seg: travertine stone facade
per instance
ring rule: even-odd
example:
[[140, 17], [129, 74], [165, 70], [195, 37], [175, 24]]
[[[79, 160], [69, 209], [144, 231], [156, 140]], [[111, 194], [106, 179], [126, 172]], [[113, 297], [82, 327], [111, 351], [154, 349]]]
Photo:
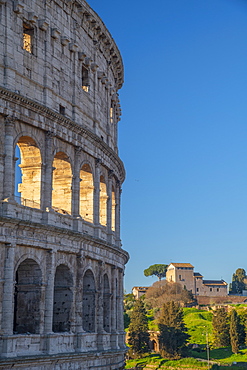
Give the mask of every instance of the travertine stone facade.
[[[125, 348], [122, 307], [124, 266], [128, 259], [128, 254], [121, 248], [120, 231], [120, 206], [121, 186], [125, 176], [124, 166], [118, 156], [117, 141], [117, 127], [121, 112], [117, 93], [123, 82], [123, 65], [117, 46], [102, 21], [84, 0], [0, 0], [0, 239], [0, 258], [2, 265], [0, 273], [0, 369], [9, 369], [14, 364], [15, 369], [94, 369], [114, 370], [123, 368]], [[17, 194], [15, 190], [15, 183], [19, 182]]]

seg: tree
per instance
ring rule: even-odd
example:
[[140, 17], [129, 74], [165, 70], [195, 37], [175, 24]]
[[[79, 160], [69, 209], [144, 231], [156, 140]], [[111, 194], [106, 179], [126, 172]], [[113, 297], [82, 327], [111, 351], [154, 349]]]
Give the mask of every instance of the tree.
[[229, 318], [227, 313], [225, 309], [223, 307], [215, 310], [214, 313], [212, 320], [213, 331], [214, 341], [215, 346], [219, 348], [221, 347], [225, 347], [230, 345], [230, 336], [229, 331], [230, 327], [229, 322]]
[[124, 329], [128, 328], [128, 327], [130, 323], [130, 313], [136, 301], [134, 295], [131, 293], [124, 295]]
[[155, 275], [156, 276], [158, 277], [159, 281], [166, 276], [166, 273], [168, 265], [164, 264], [155, 264], [148, 267], [148, 268], [144, 270], [144, 274], [146, 277]]
[[238, 268], [232, 277], [232, 282], [230, 286], [230, 290], [232, 294], [242, 294], [242, 291], [246, 288], [247, 278], [245, 270], [242, 268]]
[[155, 282], [151, 287], [149, 287], [145, 295], [146, 302], [150, 304], [154, 308], [161, 308], [165, 302], [172, 301], [179, 302], [184, 305], [188, 304], [189, 302], [193, 302], [194, 298], [192, 293], [183, 288], [181, 284], [173, 282], [169, 282], [165, 280]]
[[247, 317], [247, 313], [245, 309], [241, 309], [241, 308], [237, 311], [239, 318], [240, 325], [239, 336], [239, 340], [240, 346], [244, 346], [246, 343], [247, 338], [246, 333]]
[[145, 309], [143, 300], [138, 299], [136, 302], [131, 313], [130, 318], [130, 322], [128, 334], [128, 343], [130, 346], [133, 354], [138, 357], [143, 353], [147, 352], [149, 350], [148, 346], [149, 340], [148, 326], [148, 322]]
[[189, 336], [186, 332], [187, 331], [183, 320], [183, 312], [179, 304], [173, 301], [171, 301], [164, 304], [161, 310], [160, 315], [158, 319], [158, 325], [160, 333], [159, 337], [160, 347], [160, 352], [162, 357], [177, 358], [181, 357], [181, 352]]
[[239, 350], [240, 340], [240, 334], [241, 330], [240, 325], [240, 320], [236, 310], [232, 310], [230, 316], [230, 337], [232, 352], [236, 354]]

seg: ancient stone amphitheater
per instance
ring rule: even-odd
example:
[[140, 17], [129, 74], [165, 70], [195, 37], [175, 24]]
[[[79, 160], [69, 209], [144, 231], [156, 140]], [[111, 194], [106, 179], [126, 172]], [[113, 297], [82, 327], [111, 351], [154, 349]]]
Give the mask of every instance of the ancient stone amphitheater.
[[[118, 92], [123, 82], [123, 67], [119, 50], [103, 22], [84, 0], [0, 0], [0, 198], [0, 262], [0, 369], [99, 369], [123, 369], [125, 348], [122, 305], [124, 267], [129, 255], [121, 248], [120, 233], [120, 204], [121, 186], [125, 176], [124, 166], [118, 156], [117, 141], [117, 127], [120, 115]], [[19, 182], [18, 189], [14, 186]]]

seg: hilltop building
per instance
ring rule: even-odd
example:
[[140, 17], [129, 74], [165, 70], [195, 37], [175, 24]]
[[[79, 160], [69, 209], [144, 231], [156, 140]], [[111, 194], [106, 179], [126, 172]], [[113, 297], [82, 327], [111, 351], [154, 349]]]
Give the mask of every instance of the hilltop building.
[[135, 299], [139, 299], [141, 296], [145, 294], [148, 289], [148, 287], [140, 287], [136, 286], [132, 288], [132, 294], [133, 294]]
[[[0, 259], [2, 264], [0, 272], [0, 369], [61, 370], [89, 369], [119, 370], [124, 368], [126, 347], [123, 323], [123, 281], [124, 267], [129, 257], [127, 252], [122, 249], [120, 237], [120, 205], [121, 187], [125, 177], [124, 166], [118, 155], [117, 128], [121, 113], [118, 92], [123, 83], [123, 65], [120, 53], [112, 37], [101, 19], [90, 7], [85, 0], [57, 0], [51, 1], [29, 0], [0, 0], [0, 160]], [[21, 170], [21, 179], [18, 179], [17, 162]], [[19, 182], [18, 193], [15, 192], [15, 182]]]
[[220, 297], [224, 297], [227, 296], [227, 288], [228, 284], [223, 280], [203, 280], [203, 276], [199, 273], [194, 271], [194, 267], [189, 263], [170, 263], [167, 269], [166, 278], [167, 282], [174, 282], [182, 284], [186, 289], [192, 292], [194, 296]]

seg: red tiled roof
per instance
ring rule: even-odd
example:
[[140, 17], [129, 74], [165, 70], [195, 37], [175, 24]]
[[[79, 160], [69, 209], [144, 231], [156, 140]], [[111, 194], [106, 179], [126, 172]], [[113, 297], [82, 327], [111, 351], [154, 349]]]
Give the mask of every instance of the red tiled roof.
[[170, 263], [170, 265], [173, 265], [175, 267], [187, 267], [194, 268], [194, 266], [189, 263]]

